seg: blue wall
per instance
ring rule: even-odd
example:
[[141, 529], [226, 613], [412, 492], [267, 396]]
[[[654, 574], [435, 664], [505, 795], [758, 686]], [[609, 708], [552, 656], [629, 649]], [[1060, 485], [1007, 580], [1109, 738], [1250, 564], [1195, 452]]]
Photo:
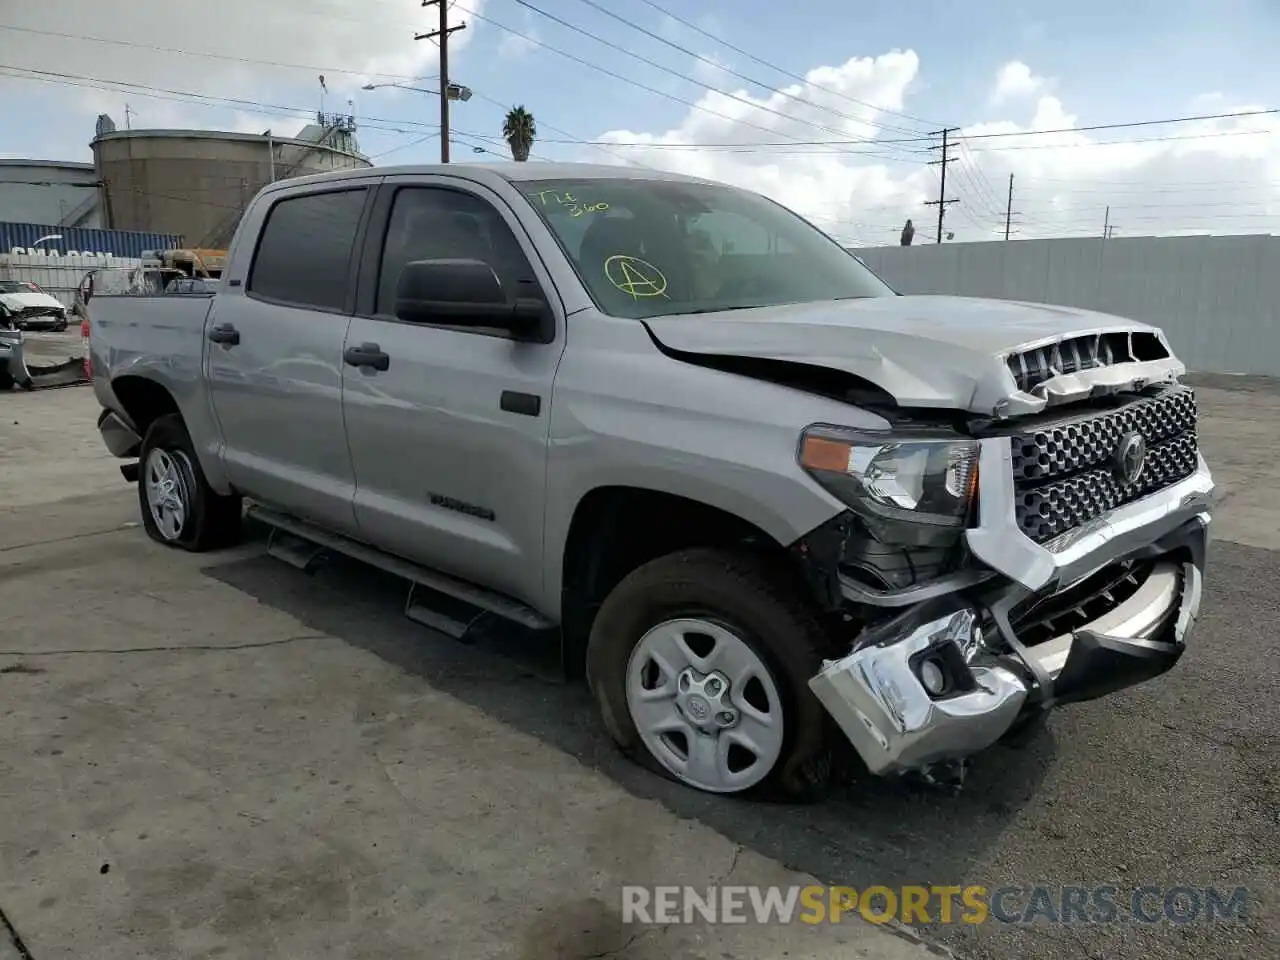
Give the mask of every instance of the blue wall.
[[57, 234], [63, 239], [47, 241], [35, 249], [66, 254], [72, 251], [89, 254], [109, 254], [117, 257], [138, 258], [144, 250], [181, 248], [182, 244], [181, 236], [125, 231], [59, 227], [26, 223], [0, 222], [0, 253], [11, 253], [15, 247], [27, 248], [41, 237]]

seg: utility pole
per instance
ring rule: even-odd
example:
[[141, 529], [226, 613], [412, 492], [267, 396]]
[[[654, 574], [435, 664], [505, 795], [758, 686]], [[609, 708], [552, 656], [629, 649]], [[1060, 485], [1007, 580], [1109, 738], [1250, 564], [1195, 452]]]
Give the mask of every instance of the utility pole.
[[1009, 181], [1007, 207], [1004, 239], [1008, 241], [1010, 237], [1011, 219], [1013, 213], [1012, 208], [1013, 190], [1014, 174], [1010, 172]]
[[1109, 218], [1109, 204], [1106, 208], [1106, 212], [1104, 216], [1104, 223], [1103, 238], [1106, 239], [1110, 235]]
[[445, 0], [423, 0], [422, 6], [439, 5], [439, 26], [437, 30], [414, 36], [415, 41], [438, 38], [438, 44], [440, 52], [440, 117], [441, 163], [449, 163], [449, 92], [448, 59], [448, 39], [452, 33], [465, 29], [465, 23], [449, 28], [447, 15], [449, 3]]
[[[937, 161], [930, 161], [930, 165], [941, 165], [941, 173], [939, 199], [935, 201], [926, 201], [926, 205], [935, 205], [939, 207], [938, 214], [936, 243], [942, 243], [944, 214], [947, 205], [959, 202], [957, 198], [946, 199], [946, 176], [947, 164], [958, 159], [947, 155], [949, 146], [948, 139], [949, 133], [957, 131], [961, 128], [946, 128], [931, 134], [933, 136], [941, 135], [942, 141], [940, 145], [941, 153], [941, 159]], [[935, 146], [929, 149], [939, 149]]]

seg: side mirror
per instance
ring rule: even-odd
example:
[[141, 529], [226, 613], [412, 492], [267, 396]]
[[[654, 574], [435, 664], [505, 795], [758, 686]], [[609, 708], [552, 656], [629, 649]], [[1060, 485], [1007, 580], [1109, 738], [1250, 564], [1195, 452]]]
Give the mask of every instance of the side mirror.
[[506, 330], [520, 340], [544, 340], [547, 329], [548, 307], [541, 299], [520, 298], [510, 303], [495, 271], [486, 263], [472, 259], [435, 259], [408, 262], [403, 268], [397, 282], [394, 301], [394, 313], [399, 319], [415, 322]]

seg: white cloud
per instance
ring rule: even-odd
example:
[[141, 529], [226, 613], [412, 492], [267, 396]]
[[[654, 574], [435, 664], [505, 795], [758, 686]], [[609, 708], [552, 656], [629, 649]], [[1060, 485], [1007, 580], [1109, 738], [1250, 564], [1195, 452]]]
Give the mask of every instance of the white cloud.
[[733, 86], [736, 79], [729, 70], [730, 64], [711, 53], [700, 54], [703, 58], [694, 61], [691, 76], [710, 87], [717, 87], [722, 89], [727, 86]]
[[508, 34], [504, 35], [498, 46], [498, 57], [507, 61], [519, 59], [537, 47], [535, 41], [541, 39], [535, 31], [529, 31], [523, 36]]
[[511, 61], [517, 60], [538, 49], [538, 45], [543, 39], [531, 11], [521, 7], [519, 21], [515, 26], [519, 33], [503, 31], [496, 51], [500, 59]]
[[[260, 131], [270, 126], [290, 135], [307, 123], [307, 112], [321, 107], [320, 74], [329, 88], [323, 99], [326, 110], [346, 110], [349, 99], [375, 114], [385, 112], [369, 106], [390, 94], [359, 92], [364, 82], [408, 82], [437, 72], [438, 47], [426, 40], [414, 42], [413, 36], [438, 26], [436, 9], [352, 0], [271, 0], [221, 0], [214, 15], [201, 4], [170, 4], [161, 11], [145, 4], [104, 4], [88, 0], [44, 0], [40, 3], [6, 3], [5, 24], [36, 32], [1, 30], [6, 68], [55, 72], [93, 79], [47, 77], [41, 82], [0, 74], [0, 102], [19, 105], [35, 93], [54, 94], [70, 120], [84, 124], [84, 133], [75, 139], [81, 154], [97, 112], [108, 112], [122, 128], [126, 101], [144, 126], [207, 127], [227, 119], [179, 95], [149, 96], [141, 89], [95, 90], [95, 81], [101, 79], [223, 98], [237, 98], [291, 108], [250, 119], [254, 107], [244, 104], [235, 124]], [[452, 36], [455, 49], [469, 44], [473, 28]], [[220, 56], [194, 56], [158, 50], [155, 46]], [[99, 43], [67, 35], [107, 38], [125, 43]], [[468, 0], [468, 7], [482, 12], [485, 0]]]
[[[1034, 98], [1030, 120], [990, 119], [961, 128], [948, 169], [947, 196], [961, 200], [947, 209], [944, 231], [954, 231], [958, 240], [990, 240], [1003, 236], [1009, 175], [1014, 174], [1013, 237], [1101, 235], [1105, 219], [1118, 236], [1161, 233], [1242, 233], [1280, 230], [1280, 123], [1277, 115], [1102, 131], [1080, 131], [1090, 120], [1053, 95]], [[893, 244], [906, 217], [914, 219], [918, 242], [933, 239], [937, 208], [924, 205], [939, 193], [936, 140], [927, 135], [941, 124], [905, 118], [907, 91], [917, 88], [921, 64], [910, 49], [810, 70], [807, 83], [783, 88], [801, 104], [779, 93], [761, 99], [736, 90], [749, 105], [708, 90], [677, 126], [665, 131], [614, 130], [602, 135], [614, 154], [646, 166], [670, 169], [734, 183], [772, 196], [845, 241], [867, 245]], [[1260, 108], [1218, 98], [1211, 113], [1231, 113]], [[1027, 68], [1021, 89], [1027, 94], [1043, 89], [1043, 82]], [[1061, 130], [1065, 133], [1027, 135], [1027, 131]]]
[[1015, 60], [1007, 63], [1000, 69], [990, 99], [994, 106], [1013, 99], [1021, 99], [1031, 97], [1043, 91], [1047, 85], [1045, 78], [1035, 75], [1025, 63]]

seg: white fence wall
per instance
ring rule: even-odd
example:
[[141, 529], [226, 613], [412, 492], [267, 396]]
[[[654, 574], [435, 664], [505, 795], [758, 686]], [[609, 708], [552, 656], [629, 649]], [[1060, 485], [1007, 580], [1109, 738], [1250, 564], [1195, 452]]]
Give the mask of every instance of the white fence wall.
[[1180, 358], [1195, 372], [1280, 375], [1280, 236], [1223, 236], [1155, 238], [1097, 238], [930, 244], [853, 250], [867, 265], [900, 293], [958, 295], [1032, 301], [1087, 308], [1140, 320], [1163, 328]]
[[142, 262], [138, 259], [107, 256], [79, 255], [52, 256], [8, 253], [0, 253], [0, 279], [34, 282], [69, 308], [73, 306], [75, 294], [81, 281], [89, 271], [108, 267], [136, 267]]

